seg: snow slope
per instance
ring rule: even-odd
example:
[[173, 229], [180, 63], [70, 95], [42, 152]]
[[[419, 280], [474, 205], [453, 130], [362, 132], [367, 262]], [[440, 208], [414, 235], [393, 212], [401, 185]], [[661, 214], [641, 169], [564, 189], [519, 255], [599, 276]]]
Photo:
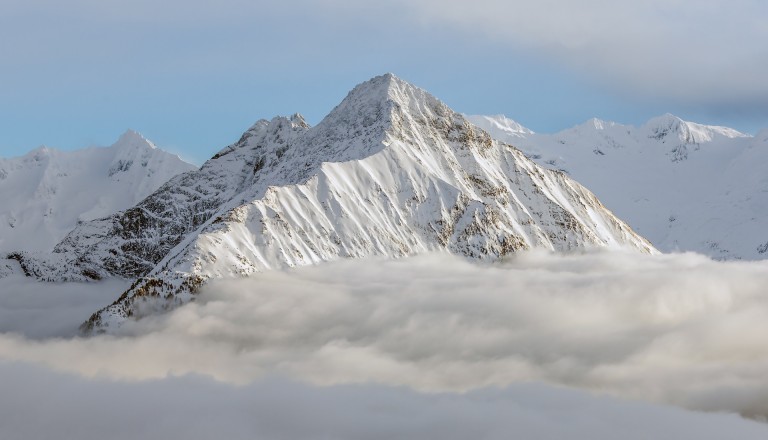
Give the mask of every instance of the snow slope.
[[726, 127], [708, 126], [684, 121], [668, 114], [653, 119], [638, 127], [593, 119], [583, 124], [552, 135], [534, 133], [520, 129], [512, 133], [500, 127], [519, 125], [502, 116], [468, 116], [469, 120], [486, 127], [493, 137], [521, 148], [531, 158], [543, 166], [564, 171], [593, 191], [609, 208], [662, 251], [695, 251], [719, 259], [762, 259], [768, 257], [768, 176], [765, 172], [765, 165], [768, 161], [768, 130], [752, 137]]
[[264, 270], [378, 255], [397, 257], [429, 251], [442, 250], [476, 259], [492, 260], [522, 249], [539, 248], [562, 251], [600, 247], [627, 248], [652, 254], [656, 250], [600, 204], [590, 192], [563, 173], [542, 169], [516, 149], [496, 141], [428, 93], [388, 74], [359, 85], [317, 126], [310, 129], [299, 115], [258, 122], [236, 143], [218, 153], [199, 170], [176, 177], [137, 206], [110, 218], [82, 224], [57, 246], [53, 261], [26, 255], [19, 258], [28, 272], [47, 279], [94, 279], [113, 276], [142, 277], [111, 306], [94, 315], [87, 328], [106, 328], [129, 317], [190, 300], [199, 286], [213, 278], [246, 276]]
[[107, 216], [132, 206], [151, 193], [173, 176], [196, 168], [174, 155], [157, 148], [135, 131], [127, 131], [110, 147], [95, 147], [74, 151], [61, 151], [45, 147], [38, 148], [21, 157], [0, 160], [0, 253], [23, 250], [34, 251], [48, 251], [79, 223]]

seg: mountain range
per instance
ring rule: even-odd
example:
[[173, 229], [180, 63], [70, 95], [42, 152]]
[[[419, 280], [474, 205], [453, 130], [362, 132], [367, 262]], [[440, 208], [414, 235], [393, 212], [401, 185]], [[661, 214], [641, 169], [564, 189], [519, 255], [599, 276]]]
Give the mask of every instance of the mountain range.
[[[19, 221], [0, 237], [11, 237], [1, 249], [10, 259], [0, 273], [18, 268], [27, 275], [48, 282], [90, 281], [116, 277], [134, 281], [126, 292], [104, 292], [118, 297], [110, 306], [98, 311], [82, 326], [85, 332], [111, 331], [126, 320], [169, 309], [194, 299], [201, 286], [214, 279], [249, 276], [262, 271], [314, 264], [343, 258], [402, 257], [427, 252], [448, 252], [477, 260], [494, 261], [521, 250], [540, 249], [561, 252], [598, 248], [621, 249], [653, 254], [661, 250], [694, 250], [719, 258], [762, 258], [768, 247], [768, 237], [762, 237], [768, 182], [755, 166], [765, 155], [768, 132], [752, 137], [727, 128], [688, 123], [668, 114], [637, 128], [596, 119], [554, 135], [540, 135], [503, 116], [465, 116], [454, 111], [432, 95], [388, 73], [358, 85], [317, 126], [311, 127], [300, 114], [258, 121], [235, 142], [216, 153], [199, 170], [158, 149], [135, 132], [128, 132], [112, 147], [78, 155], [102, 158], [83, 168], [90, 172], [68, 180], [80, 168], [62, 165], [64, 153], [41, 150], [0, 164], [0, 177], [27, 191], [47, 187], [51, 217], [58, 228], [32, 245], [12, 236], [34, 235], [35, 225], [21, 232]], [[42, 162], [52, 176], [26, 182], [6, 171]], [[63, 208], [79, 188], [93, 188], [88, 202]], [[113, 191], [110, 181], [124, 186]]]
[[116, 276], [136, 280], [111, 306], [94, 314], [84, 327], [86, 331], [112, 329], [124, 320], [190, 301], [203, 283], [216, 278], [246, 276], [266, 270], [313, 264], [337, 259], [376, 256], [401, 257], [429, 251], [445, 251], [479, 260], [494, 260], [520, 250], [536, 248], [563, 251], [601, 247], [630, 249], [651, 254], [656, 249], [610, 212], [588, 190], [560, 171], [548, 170], [534, 163], [516, 148], [493, 139], [436, 98], [389, 73], [359, 85], [315, 127], [310, 127], [300, 115], [258, 121], [235, 143], [218, 152], [199, 169], [176, 176], [135, 206], [107, 217], [81, 223], [48, 253], [18, 252], [12, 255], [27, 274], [49, 281], [84, 281]]
[[555, 134], [538, 134], [503, 116], [467, 116], [469, 120], [501, 141], [515, 145], [540, 165], [565, 172], [595, 193], [605, 205], [663, 252], [693, 251], [718, 259], [765, 259], [768, 255], [768, 176], [762, 167], [768, 160], [768, 130], [763, 130], [754, 137], [726, 127], [701, 125], [668, 114], [653, 119], [638, 127], [595, 119]]

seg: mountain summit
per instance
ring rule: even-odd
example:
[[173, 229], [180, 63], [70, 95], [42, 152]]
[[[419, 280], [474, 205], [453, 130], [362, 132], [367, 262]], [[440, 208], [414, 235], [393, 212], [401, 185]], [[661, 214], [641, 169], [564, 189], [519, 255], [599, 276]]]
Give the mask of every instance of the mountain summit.
[[377, 256], [401, 257], [429, 251], [446, 251], [477, 260], [494, 260], [518, 251], [535, 248], [563, 251], [601, 247], [630, 249], [653, 254], [654, 248], [606, 209], [590, 192], [564, 174], [539, 167], [515, 148], [495, 140], [430, 94], [388, 73], [359, 85], [315, 127], [309, 127], [299, 115], [257, 122], [235, 143], [217, 153], [199, 169], [176, 177], [136, 206], [111, 217], [80, 225], [55, 248], [54, 260], [20, 258], [27, 272], [54, 279], [90, 279], [114, 276], [138, 279], [115, 303], [93, 315], [85, 326], [86, 330], [109, 330], [124, 319], [191, 300], [201, 285], [213, 278], [248, 276], [266, 270], [312, 264], [338, 259]]

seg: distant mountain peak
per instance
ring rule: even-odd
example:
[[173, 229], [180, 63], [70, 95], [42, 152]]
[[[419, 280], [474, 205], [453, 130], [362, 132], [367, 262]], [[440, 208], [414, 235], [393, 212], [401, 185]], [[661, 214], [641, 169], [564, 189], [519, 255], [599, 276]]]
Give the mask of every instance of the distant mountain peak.
[[607, 121], [597, 118], [591, 118], [582, 125], [582, 127], [586, 127], [593, 128], [597, 130], [604, 130], [609, 127], [613, 127], [617, 125], [616, 123], [611, 121]]
[[490, 133], [494, 133], [498, 136], [503, 134], [504, 139], [499, 140], [510, 142], [519, 138], [534, 134], [534, 132], [520, 124], [514, 120], [507, 117], [503, 114], [487, 116], [481, 115], [469, 115], [465, 116], [470, 122], [482, 129]]
[[646, 131], [648, 137], [664, 142], [670, 135], [674, 135], [675, 141], [679, 141], [685, 144], [692, 144], [696, 143], [709, 142], [718, 137], [732, 138], [747, 137], [750, 136], [731, 128], [720, 126], [705, 125], [686, 121], [670, 113], [652, 118], [645, 123], [641, 128]]
[[310, 126], [306, 121], [303, 115], [299, 113], [295, 113], [289, 117], [289, 120], [294, 124], [298, 126], [302, 126], [306, 128], [310, 128]]
[[649, 119], [644, 125], [643, 127], [650, 132], [649, 137], [657, 139], [662, 139], [672, 132], [681, 132], [688, 133], [688, 127], [685, 121], [680, 118], [669, 113], [666, 114]]
[[23, 156], [27, 161], [42, 162], [46, 160], [58, 150], [43, 145], [43, 146], [38, 147]]
[[685, 121], [679, 117], [671, 113], [668, 112], [661, 115], [650, 118], [646, 123], [646, 125], [673, 125], [678, 124], [685, 123]]
[[153, 150], [157, 148], [154, 144], [137, 131], [129, 129], [124, 132], [112, 146], [113, 148], [134, 150], [139, 149], [144, 150], [148, 149]]

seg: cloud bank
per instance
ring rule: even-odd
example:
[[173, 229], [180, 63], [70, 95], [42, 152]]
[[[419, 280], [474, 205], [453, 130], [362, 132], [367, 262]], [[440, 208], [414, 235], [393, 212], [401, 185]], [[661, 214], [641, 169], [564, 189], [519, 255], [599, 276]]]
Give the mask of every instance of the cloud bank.
[[19, 275], [10, 275], [4, 278], [0, 273], [0, 332], [15, 332], [34, 339], [57, 337], [72, 337], [77, 335], [79, 324], [90, 316], [94, 311], [106, 306], [114, 300], [114, 296], [128, 287], [129, 283], [113, 280], [97, 283], [76, 283], [58, 284], [37, 282]]
[[493, 439], [523, 438], [550, 439], [634, 439], [663, 438], [682, 440], [712, 440], [725, 438], [764, 439], [768, 427], [730, 415], [712, 415], [591, 395], [587, 393], [535, 384], [516, 385], [502, 389], [482, 389], [465, 394], [443, 393], [421, 393], [405, 388], [369, 384], [322, 387], [277, 379], [267, 379], [241, 387], [226, 385], [197, 375], [135, 383], [96, 380], [56, 373], [27, 364], [0, 363], [0, 394], [0, 435], [6, 440], [49, 438], [88, 440], [95, 439], [254, 439], [341, 439], [370, 440], [400, 438], [443, 439], [447, 440], [472, 438]]
[[187, 374], [205, 374], [223, 382], [244, 385], [271, 375], [323, 386], [371, 383], [406, 387], [425, 392], [463, 392], [488, 387], [502, 387], [523, 381], [539, 381], [607, 392], [615, 395], [673, 404], [692, 409], [735, 412], [758, 418], [768, 416], [768, 348], [762, 335], [768, 334], [768, 262], [720, 263], [692, 254], [653, 257], [610, 253], [560, 256], [531, 252], [494, 267], [478, 266], [448, 255], [430, 255], [395, 261], [347, 261], [284, 272], [263, 273], [249, 279], [214, 282], [192, 303], [166, 315], [152, 317], [125, 326], [119, 336], [34, 341], [12, 334], [0, 334], [0, 360], [34, 363], [92, 378], [152, 380]]
[[465, 394], [445, 393], [421, 393], [402, 387], [389, 387], [370, 384], [321, 387], [273, 378], [238, 387], [195, 376], [132, 383], [88, 379], [54, 372], [26, 364], [0, 363], [0, 435], [5, 440], [56, 439], [186, 439], [340, 439], [369, 440], [406, 438], [458, 440], [471, 438], [494, 439], [520, 438], [593, 440], [666, 438], [680, 440], [765, 439], [768, 427], [730, 415], [714, 415], [596, 396], [583, 392], [534, 384], [517, 385], [501, 389], [482, 389]]

